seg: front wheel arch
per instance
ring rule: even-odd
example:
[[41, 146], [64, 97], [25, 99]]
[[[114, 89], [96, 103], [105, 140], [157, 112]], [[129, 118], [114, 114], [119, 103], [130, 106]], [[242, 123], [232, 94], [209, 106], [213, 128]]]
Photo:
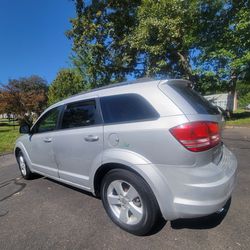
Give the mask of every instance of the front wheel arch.
[[21, 150], [19, 147], [16, 147], [15, 150], [15, 156], [17, 160], [18, 155]]
[[[35, 176], [35, 174], [31, 172], [31, 171], [27, 163], [27, 161], [24, 154], [23, 155], [23, 151], [19, 148], [16, 148], [15, 150], [15, 154], [16, 158], [21, 174], [25, 180], [26, 179], [29, 180], [34, 178]], [[25, 172], [22, 172], [20, 162], [20, 158], [18, 157], [22, 157], [22, 160], [24, 164], [25, 170]]]

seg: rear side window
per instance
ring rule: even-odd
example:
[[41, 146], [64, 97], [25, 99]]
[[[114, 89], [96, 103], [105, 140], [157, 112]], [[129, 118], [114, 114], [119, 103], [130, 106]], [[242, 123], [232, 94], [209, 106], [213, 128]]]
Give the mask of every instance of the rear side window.
[[197, 92], [185, 84], [171, 84], [170, 86], [180, 95], [187, 101], [198, 114], [219, 114], [219, 113], [218, 109], [214, 106], [207, 100]]
[[135, 94], [123, 94], [121, 95], [109, 96], [100, 98], [101, 108], [102, 108], [103, 118], [105, 123], [116, 123], [136, 121], [145, 120], [151, 120], [156, 119], [160, 116], [156, 111], [144, 98], [139, 95]]
[[91, 100], [87, 101], [84, 101], [68, 104], [65, 110], [63, 115], [61, 128], [64, 129], [69, 128], [73, 128], [87, 126], [98, 124], [100, 123], [100, 120], [97, 113], [97, 109], [95, 100]]

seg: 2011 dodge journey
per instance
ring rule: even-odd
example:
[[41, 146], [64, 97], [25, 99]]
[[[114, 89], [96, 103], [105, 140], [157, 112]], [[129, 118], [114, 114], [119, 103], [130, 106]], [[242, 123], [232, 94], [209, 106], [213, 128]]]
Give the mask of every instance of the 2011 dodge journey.
[[15, 154], [22, 176], [26, 179], [30, 179], [36, 173], [91, 192], [95, 195], [101, 197], [105, 210], [113, 222], [128, 232], [139, 235], [147, 234], [155, 225], [161, 216], [166, 220], [173, 220], [179, 218], [191, 218], [204, 216], [220, 210], [230, 198], [235, 184], [237, 163], [235, 156], [228, 150], [221, 140], [222, 117], [219, 111], [190, 87], [190, 82], [185, 80], [147, 80], [133, 83], [123, 83], [102, 88], [76, 95], [48, 107], [31, 128], [26, 125], [21, 126], [20, 133], [26, 133], [18, 139], [15, 146]]

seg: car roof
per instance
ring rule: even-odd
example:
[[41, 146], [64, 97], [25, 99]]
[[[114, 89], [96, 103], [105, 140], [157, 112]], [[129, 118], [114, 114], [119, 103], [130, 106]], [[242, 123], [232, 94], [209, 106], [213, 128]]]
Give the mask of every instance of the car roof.
[[97, 88], [92, 89], [88, 91], [84, 91], [77, 94], [69, 97], [50, 106], [49, 109], [60, 105], [76, 101], [83, 99], [92, 98], [99, 96], [113, 95], [111, 94], [113, 93], [118, 94], [118, 92], [121, 94], [127, 92], [132, 92], [139, 87], [144, 87], [144, 88], [148, 86], [156, 85], [161, 81], [150, 78], [141, 78], [134, 81], [126, 81], [118, 83], [112, 84]]
[[127, 81], [109, 85], [93, 89], [88, 91], [82, 92], [67, 98], [54, 104], [47, 109], [45, 110], [47, 111], [52, 108], [65, 104], [91, 98], [106, 96], [121, 94], [130, 93], [137, 93], [147, 89], [152, 89], [152, 87], [156, 87], [160, 84], [169, 83], [173, 84], [176, 82], [180, 83], [181, 82], [185, 83], [189, 82], [187, 80], [175, 79], [166, 79], [162, 80], [150, 78], [139, 78], [139, 79], [132, 81]]

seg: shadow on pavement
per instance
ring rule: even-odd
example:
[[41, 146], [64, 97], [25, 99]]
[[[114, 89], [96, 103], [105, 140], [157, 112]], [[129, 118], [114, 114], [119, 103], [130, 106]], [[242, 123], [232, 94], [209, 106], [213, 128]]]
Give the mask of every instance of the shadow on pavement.
[[203, 217], [199, 218], [191, 219], [179, 219], [172, 221], [171, 222], [171, 227], [174, 229], [182, 229], [186, 228], [191, 229], [209, 229], [213, 228], [217, 226], [222, 222], [226, 215], [230, 207], [231, 202], [231, 198], [230, 198], [225, 205], [223, 211], [219, 213], [215, 213], [208, 216]]
[[[47, 178], [49, 177], [43, 177], [46, 179], [50, 181], [65, 187], [76, 191], [94, 198], [100, 200], [100, 197], [96, 196], [95, 196], [90, 192], [80, 189], [76, 187], [71, 186], [67, 184], [57, 181], [53, 179]], [[159, 232], [164, 227], [167, 222], [161, 217], [159, 217], [159, 218], [156, 225], [153, 229], [153, 230], [148, 233], [147, 235], [153, 235]], [[103, 208], [103, 213], [105, 213], [105, 211]]]
[[[6, 200], [11, 197], [17, 193], [21, 192], [25, 187], [27, 185], [24, 183], [19, 183], [17, 179], [12, 179], [5, 181], [1, 183], [0, 184], [0, 204], [5, 200]], [[11, 185], [17, 186], [17, 190], [16, 188], [15, 191], [10, 191], [8, 189], [6, 193], [6, 190], [2, 196], [1, 194], [1, 190], [8, 186]], [[1, 210], [1, 206], [0, 209], [0, 217], [2, 217], [8, 214], [9, 211], [4, 210], [4, 211]]]
[[18, 187], [13, 193], [13, 191], [4, 195], [2, 198], [0, 195], [0, 202], [1, 202], [9, 198], [15, 194], [21, 191], [25, 188], [26, 184], [24, 183], [19, 183], [17, 179], [11, 179], [6, 181], [5, 181], [1, 183], [0, 184], [0, 189], [12, 184], [13, 184]]
[[166, 225], [167, 221], [165, 220], [161, 217], [160, 217], [157, 222], [156, 226], [147, 234], [144, 236], [150, 236], [156, 234], [162, 230], [165, 225]]

